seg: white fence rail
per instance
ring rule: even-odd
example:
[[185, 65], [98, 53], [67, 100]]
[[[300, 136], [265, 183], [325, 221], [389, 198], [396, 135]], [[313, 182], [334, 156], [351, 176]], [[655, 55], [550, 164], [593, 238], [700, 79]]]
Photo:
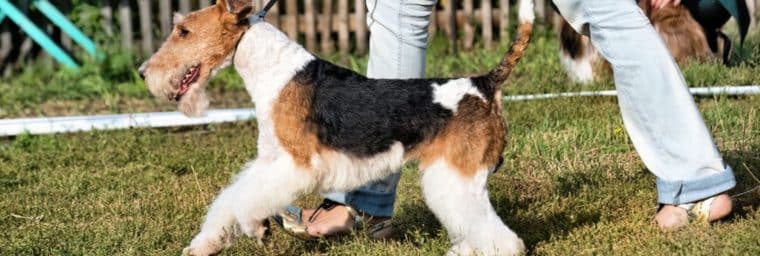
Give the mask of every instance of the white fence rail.
[[[82, 132], [97, 130], [111, 130], [135, 128], [150, 128], [188, 126], [249, 120], [256, 117], [255, 109], [224, 109], [220, 110], [209, 110], [205, 116], [200, 118], [189, 118], [177, 112], [134, 113], [128, 114], [80, 116], [29, 118], [0, 120], [0, 136], [16, 136], [23, 133], [27, 133], [35, 135], [44, 134]], [[702, 96], [723, 95], [741, 95], [760, 94], [760, 85], [750, 86], [727, 86], [690, 88], [690, 92], [694, 95]], [[607, 91], [590, 91], [544, 94], [505, 96], [504, 101], [522, 101], [571, 97], [604, 96], [617, 96], [616, 91], [611, 90]]]

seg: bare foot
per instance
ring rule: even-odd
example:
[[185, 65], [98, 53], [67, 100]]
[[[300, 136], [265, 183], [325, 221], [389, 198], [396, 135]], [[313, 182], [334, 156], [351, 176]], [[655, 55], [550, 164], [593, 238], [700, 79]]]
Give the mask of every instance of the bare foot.
[[[664, 205], [654, 218], [660, 228], [664, 230], [675, 230], [688, 224], [688, 213], [683, 209], [674, 205]], [[725, 192], [715, 197], [710, 207], [710, 211], [708, 221], [711, 222], [722, 219], [729, 215], [732, 210], [732, 202], [730, 197]]]
[[319, 237], [348, 233], [354, 225], [354, 221], [344, 205], [337, 205], [329, 210], [321, 209], [315, 214], [316, 209], [303, 209], [302, 214], [302, 219], [308, 228], [307, 230], [309, 235]]

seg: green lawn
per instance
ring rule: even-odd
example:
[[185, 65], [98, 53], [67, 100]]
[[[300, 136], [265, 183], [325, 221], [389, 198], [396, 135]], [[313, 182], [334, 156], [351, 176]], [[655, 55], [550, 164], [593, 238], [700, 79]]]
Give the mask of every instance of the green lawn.
[[[60, 135], [28, 136], [0, 139], [0, 255], [177, 255], [198, 230], [208, 204], [242, 166], [256, 155], [256, 124], [252, 122], [173, 129], [140, 129]], [[646, 171], [625, 135], [615, 98], [579, 98], [506, 103], [505, 111], [510, 128], [504, 168], [489, 180], [491, 200], [502, 219], [525, 240], [530, 254], [545, 255], [631, 255], [760, 255], [760, 191], [756, 190], [736, 197], [735, 214], [726, 221], [707, 226], [695, 225], [674, 233], [662, 233], [651, 221], [657, 207], [654, 176]], [[81, 73], [29, 74], [33, 68], [10, 80], [0, 81], [0, 117], [139, 111], [173, 110], [173, 106], [151, 99], [143, 85], [126, 71], [104, 80], [100, 69], [92, 67]], [[449, 246], [445, 233], [422, 201], [416, 166], [410, 165], [404, 169], [396, 209], [397, 234], [390, 241], [374, 241], [360, 235], [308, 243], [289, 237], [275, 227], [272, 237], [261, 247], [244, 237], [225, 255], [288, 255], [311, 254], [351, 255], [441, 255]], [[734, 196], [760, 185], [750, 173], [760, 177], [760, 97], [722, 97], [698, 98], [699, 106], [727, 162], [735, 168], [739, 186], [730, 192]], [[505, 95], [614, 88], [609, 81], [585, 86], [569, 83], [562, 74], [556, 54], [557, 44], [552, 36], [539, 34], [508, 84]], [[756, 32], [741, 52], [742, 64], [729, 68], [714, 63], [689, 65], [684, 69], [690, 84], [699, 86], [723, 84], [760, 84], [760, 38]], [[439, 38], [432, 46], [428, 66], [431, 76], [452, 76], [484, 72], [500, 60], [507, 41], [494, 51], [476, 50], [449, 56]], [[212, 86], [215, 107], [252, 106], [234, 72], [226, 71]], [[360, 71], [365, 67], [366, 58], [349, 58], [349, 66]], [[312, 194], [299, 200], [299, 205], [315, 205], [320, 199]], [[89, 81], [93, 84], [61, 85], [53, 80], [60, 76], [71, 82]]]

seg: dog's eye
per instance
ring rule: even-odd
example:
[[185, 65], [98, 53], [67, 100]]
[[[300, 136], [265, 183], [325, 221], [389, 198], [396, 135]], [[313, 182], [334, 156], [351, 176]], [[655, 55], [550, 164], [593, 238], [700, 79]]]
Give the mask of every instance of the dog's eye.
[[179, 36], [183, 38], [187, 36], [190, 32], [189, 30], [188, 30], [184, 27], [180, 27], [178, 28], [179, 32]]

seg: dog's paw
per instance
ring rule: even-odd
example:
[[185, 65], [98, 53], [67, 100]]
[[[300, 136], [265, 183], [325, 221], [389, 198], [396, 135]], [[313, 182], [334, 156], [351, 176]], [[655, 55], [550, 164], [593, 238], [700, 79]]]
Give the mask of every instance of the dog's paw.
[[215, 255], [221, 251], [219, 250], [215, 250], [207, 247], [205, 248], [196, 247], [192, 246], [185, 247], [182, 251], [181, 255], [184, 256], [206, 256]]
[[190, 247], [187, 247], [182, 250], [181, 256], [195, 256], [199, 254], [196, 254], [194, 248]]
[[503, 255], [507, 256], [520, 255], [524, 254], [525, 248], [523, 241], [515, 236], [513, 237], [506, 237], [497, 241], [490, 241], [487, 243], [481, 243], [480, 246], [474, 246], [464, 241], [455, 243], [446, 254], [447, 256], [480, 255], [486, 256], [495, 255]]
[[220, 237], [204, 235], [205, 234], [198, 234], [191, 242], [189, 246], [183, 249], [181, 255], [186, 256], [203, 256], [214, 255], [220, 252], [224, 248], [224, 244]]

